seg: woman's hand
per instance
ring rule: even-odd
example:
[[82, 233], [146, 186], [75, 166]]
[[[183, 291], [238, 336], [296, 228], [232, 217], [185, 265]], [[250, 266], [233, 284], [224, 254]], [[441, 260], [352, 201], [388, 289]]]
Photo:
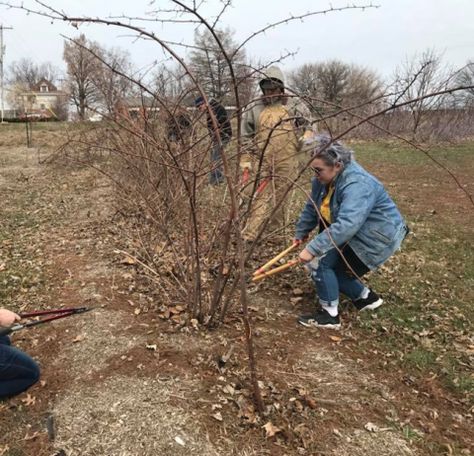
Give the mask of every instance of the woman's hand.
[[16, 321], [20, 321], [21, 317], [15, 313], [6, 309], [0, 309], [0, 326], [6, 326], [4, 327], [10, 326]]
[[307, 241], [309, 237], [309, 235], [306, 235], [302, 238], [294, 238], [293, 241], [293, 245], [298, 245], [302, 244], [302, 243]]
[[301, 262], [306, 263], [310, 262], [314, 258], [314, 254], [313, 256], [306, 248], [302, 250], [299, 255], [299, 258]]

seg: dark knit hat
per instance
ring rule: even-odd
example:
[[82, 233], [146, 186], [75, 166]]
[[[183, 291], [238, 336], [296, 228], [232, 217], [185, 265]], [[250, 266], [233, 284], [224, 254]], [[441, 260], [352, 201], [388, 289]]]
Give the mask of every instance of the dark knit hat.
[[203, 97], [201, 96], [197, 97], [194, 101], [194, 105], [197, 107], [201, 106], [205, 101]]

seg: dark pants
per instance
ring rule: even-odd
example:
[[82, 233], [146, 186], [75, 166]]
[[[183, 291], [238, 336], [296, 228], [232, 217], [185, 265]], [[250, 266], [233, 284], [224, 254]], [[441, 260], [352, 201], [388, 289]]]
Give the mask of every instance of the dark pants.
[[16, 395], [27, 389], [39, 380], [40, 374], [40, 370], [38, 365], [30, 356], [18, 349], [11, 346], [9, 337], [0, 337], [0, 399]]
[[[221, 153], [221, 149], [217, 142], [213, 142], [212, 145], [210, 157], [211, 163], [212, 168], [209, 176], [209, 180], [211, 185], [217, 185], [224, 182], [225, 178], [224, 178], [222, 162]], [[228, 144], [229, 140], [222, 140], [222, 152], [227, 144]]]

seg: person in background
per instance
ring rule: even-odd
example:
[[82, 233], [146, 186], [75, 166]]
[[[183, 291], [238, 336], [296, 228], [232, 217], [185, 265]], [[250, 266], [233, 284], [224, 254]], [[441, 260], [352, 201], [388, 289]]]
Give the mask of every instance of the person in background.
[[[247, 224], [243, 233], [246, 241], [253, 241], [262, 225], [273, 210], [277, 202], [281, 200], [290, 182], [297, 174], [299, 163], [299, 155], [302, 150], [306, 138], [313, 135], [309, 109], [300, 99], [286, 95], [283, 72], [276, 65], [263, 70], [259, 83], [262, 94], [260, 98], [250, 103], [244, 111], [241, 126], [241, 133], [244, 149], [240, 162], [244, 186], [242, 192], [243, 197], [252, 202]], [[286, 199], [279, 207], [269, 223], [268, 230], [275, 230], [286, 226]], [[253, 198], [252, 192], [255, 187], [261, 189]], [[255, 186], [255, 179], [259, 180]]]
[[169, 114], [166, 122], [166, 126], [167, 138], [170, 142], [177, 143], [179, 142], [184, 143], [188, 142], [192, 134], [192, 123], [189, 113], [184, 109], [178, 109]]
[[309, 315], [300, 316], [298, 322], [303, 325], [338, 329], [340, 325], [338, 306], [340, 293], [346, 295], [360, 311], [379, 308], [383, 301], [379, 295], [362, 283], [360, 279], [369, 271], [380, 266], [397, 251], [409, 231], [397, 207], [381, 183], [354, 160], [353, 152], [337, 142], [333, 142], [329, 136], [320, 135], [315, 137], [310, 166], [313, 172], [311, 196], [306, 203], [296, 225], [295, 242], [302, 243], [306, 241], [313, 230], [317, 228], [317, 233], [306, 245], [299, 255], [300, 260], [307, 264], [316, 288], [321, 309]]
[[[218, 185], [224, 182], [224, 177], [221, 156], [232, 137], [232, 127], [226, 110], [219, 102], [212, 98], [208, 99], [208, 103], [201, 95], [195, 101], [195, 107], [201, 112], [207, 112], [207, 126], [211, 139], [211, 149], [210, 153], [211, 169], [209, 179], [211, 185]], [[214, 124], [213, 117], [214, 117], [217, 125]]]
[[[40, 370], [38, 365], [30, 356], [18, 349], [12, 346], [9, 337], [5, 336], [0, 336], [0, 399], [11, 397], [24, 391], [37, 382], [40, 376]], [[0, 327], [8, 327], [20, 320], [20, 316], [6, 309], [0, 309]]]

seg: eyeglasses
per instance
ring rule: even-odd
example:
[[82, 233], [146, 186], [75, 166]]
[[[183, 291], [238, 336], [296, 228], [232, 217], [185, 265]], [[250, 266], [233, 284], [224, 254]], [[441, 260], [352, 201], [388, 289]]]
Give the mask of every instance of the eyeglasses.
[[317, 175], [318, 177], [324, 170], [324, 168], [314, 167], [310, 166], [309, 168], [313, 171], [313, 173]]

